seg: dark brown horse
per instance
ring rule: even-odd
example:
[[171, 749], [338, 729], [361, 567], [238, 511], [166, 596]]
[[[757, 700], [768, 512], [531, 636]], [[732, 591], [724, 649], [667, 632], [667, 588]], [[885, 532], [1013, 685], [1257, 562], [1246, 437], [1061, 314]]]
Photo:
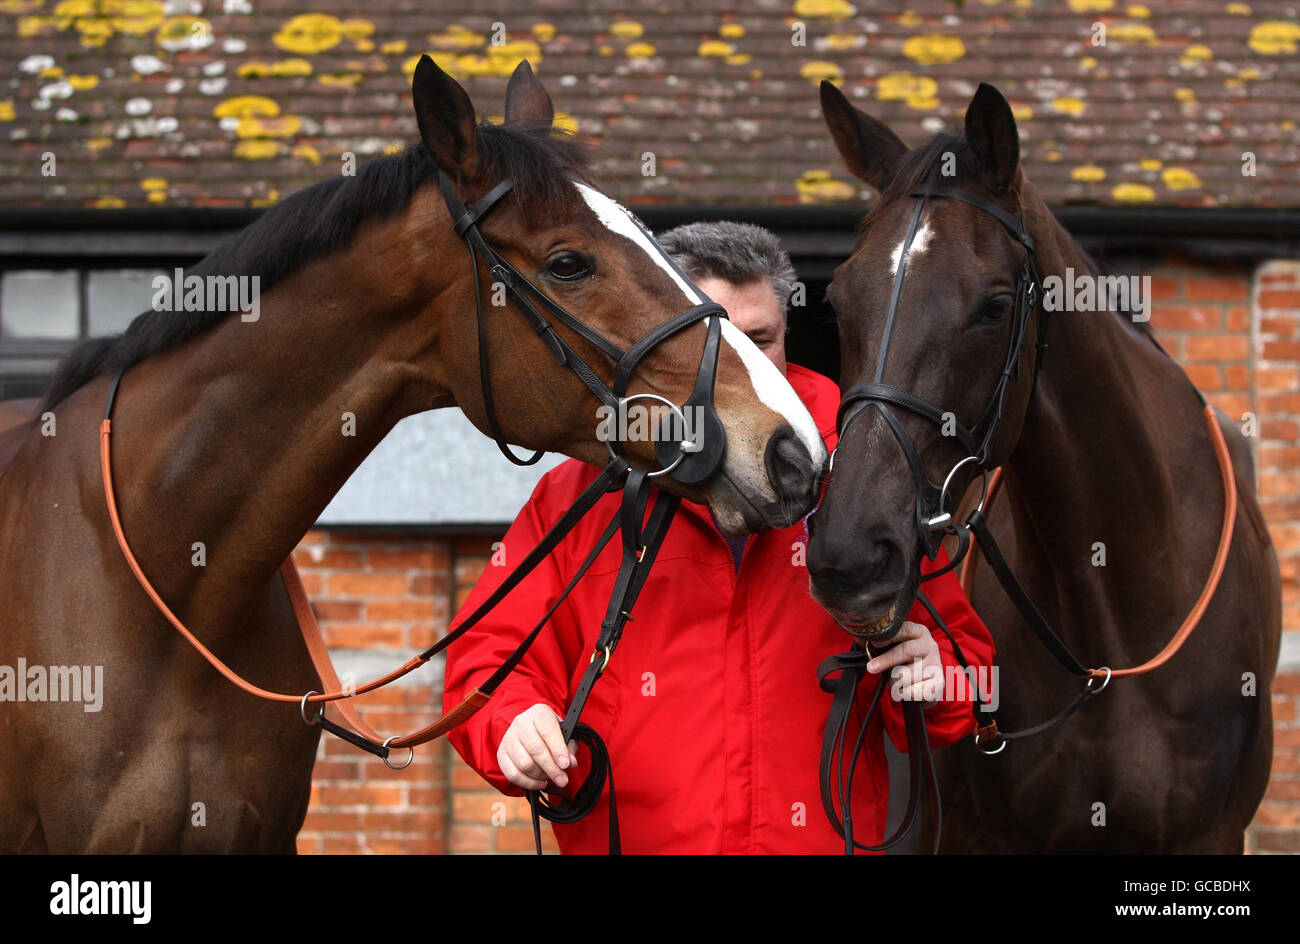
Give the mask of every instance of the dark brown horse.
[[[524, 63], [510, 80], [503, 126], [478, 124], [464, 90], [426, 58], [415, 71], [414, 102], [423, 144], [292, 196], [189, 273], [261, 277], [258, 320], [220, 311], [146, 312], [120, 338], [88, 342], [62, 366], [43, 405], [48, 421], [30, 423], [0, 483], [0, 666], [102, 667], [101, 704], [28, 700], [0, 702], [0, 849], [7, 851], [290, 851], [305, 814], [319, 729], [304, 725], [297, 705], [258, 701], [223, 680], [162, 618], [133, 579], [110, 530], [95, 437], [112, 378], [126, 367], [113, 419], [113, 474], [126, 537], [160, 595], [205, 644], [243, 676], [279, 692], [321, 691], [277, 570], [343, 482], [402, 416], [455, 405], [486, 431], [474, 314], [476, 281], [485, 300], [494, 403], [508, 441], [605, 464], [596, 400], [513, 308], [487, 305], [494, 287], [482, 265], [474, 272], [435, 180], [440, 167], [468, 206], [508, 177], [515, 186], [483, 224], [484, 237], [555, 302], [622, 349], [699, 300], [623, 209], [587, 182], [583, 150], [551, 131], [552, 101]], [[694, 487], [665, 486], [712, 507], [724, 529], [735, 532], [791, 522], [811, 508], [825, 454], [811, 419], [774, 366], [725, 321], [713, 399], [728, 435], [724, 465], [712, 479]], [[707, 326], [698, 322], [656, 346], [640, 363], [630, 389], [686, 403], [700, 366]], [[557, 331], [610, 383], [614, 364], [588, 341], [562, 325]], [[627, 445], [629, 462], [658, 469], [652, 441]], [[205, 566], [195, 566], [198, 542], [204, 544]]]
[[[990, 512], [993, 532], [1030, 597], [1085, 666], [1133, 667], [1160, 651], [1192, 607], [1211, 570], [1225, 507], [1223, 485], [1198, 395], [1182, 370], [1127, 316], [1111, 311], [1042, 314], [1040, 292], [986, 463], [1004, 468], [1004, 488]], [[1048, 851], [1241, 852], [1245, 830], [1265, 790], [1271, 759], [1270, 685], [1279, 649], [1280, 599], [1276, 558], [1254, 497], [1254, 463], [1237, 425], [1220, 414], [1240, 497], [1225, 573], [1199, 626], [1169, 663], [1149, 674], [1117, 679], [1058, 727], [985, 757], [967, 740], [939, 757], [945, 851], [1043, 852]], [[873, 379], [904, 239], [913, 230], [884, 381], [952, 412], [959, 423], [976, 426], [1008, 355], [1016, 281], [1027, 251], [999, 217], [963, 199], [930, 198], [913, 226], [919, 201], [911, 195], [936, 183], [989, 202], [1029, 230], [1041, 279], [1095, 270], [1021, 172], [1016, 124], [1002, 95], [982, 85], [966, 112], [964, 134], [942, 134], [911, 152], [887, 126], [854, 108], [837, 89], [823, 84], [824, 116], [847, 167], [881, 194], [861, 228], [854, 254], [836, 272], [829, 296], [838, 314], [846, 388]], [[881, 410], [868, 409], [843, 434], [807, 558], [815, 597], [848, 624], [879, 628], [882, 641], [895, 631], [900, 616], [878, 623], [884, 613], [905, 614], [917, 591], [919, 550], [915, 479]], [[983, 560], [976, 560], [973, 602], [997, 640], [1001, 729], [1017, 730], [1049, 719], [1074, 699], [1080, 688], [1030, 633]], [[922, 416], [899, 409], [902, 426], [935, 484], [965, 455], [956, 438]], [[1047, 323], [1047, 349], [1036, 371], [1037, 344]], [[973, 481], [969, 465], [958, 475], [959, 492]]]

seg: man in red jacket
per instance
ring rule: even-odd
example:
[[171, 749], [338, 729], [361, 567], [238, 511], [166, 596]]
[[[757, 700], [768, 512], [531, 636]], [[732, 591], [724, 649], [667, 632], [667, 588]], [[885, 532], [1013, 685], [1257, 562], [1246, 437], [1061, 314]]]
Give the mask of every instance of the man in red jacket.
[[[581, 718], [605, 739], [615, 777], [622, 848], [627, 852], [722, 853], [837, 853], [844, 845], [821, 811], [818, 758], [831, 697], [819, 688], [816, 671], [822, 658], [848, 649], [849, 637], [811, 597], [804, 559], [807, 531], [803, 524], [732, 540], [718, 530], [707, 507], [683, 500], [617, 650], [594, 688]], [[563, 740], [559, 724], [588, 663], [620, 561], [620, 542], [612, 540], [490, 703], [448, 738], [468, 764], [506, 795], [544, 788], [571, 792], [586, 773], [583, 753]], [[679, 227], [659, 240], [704, 292], [727, 308], [732, 320], [786, 375], [832, 448], [840, 392], [831, 380], [784, 360], [785, 307], [795, 275], [774, 234], [746, 223], [708, 223]], [[857, 704], [866, 704], [884, 672], [889, 688], [875, 717], [854, 785], [855, 834], [865, 844], [882, 839], [888, 804], [888, 773], [881, 726], [901, 751], [907, 748], [899, 699], [933, 701], [936, 690], [924, 680], [956, 662], [946, 636], [930, 633], [928, 614], [916, 604], [894, 647], [872, 661]], [[560, 594], [618, 506], [620, 495], [610, 494], [499, 607], [446, 653], [444, 705], [450, 708], [497, 667]], [[503, 540], [507, 561], [523, 557], [599, 471], [572, 459], [545, 475]], [[927, 582], [927, 592], [972, 666], [991, 664], [993, 641], [965, 598], [953, 573]], [[608, 788], [586, 819], [552, 827], [563, 853], [608, 851]], [[932, 746], [942, 748], [974, 730], [970, 702], [940, 698], [924, 714]], [[488, 567], [465, 605], [468, 612], [500, 584], [510, 567]], [[947, 561], [943, 554], [922, 570], [938, 569]]]

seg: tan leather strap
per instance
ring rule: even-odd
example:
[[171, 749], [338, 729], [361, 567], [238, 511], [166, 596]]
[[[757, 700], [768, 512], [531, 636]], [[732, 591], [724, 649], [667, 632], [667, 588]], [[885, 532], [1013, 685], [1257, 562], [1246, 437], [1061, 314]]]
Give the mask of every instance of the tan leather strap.
[[[228, 680], [249, 694], [267, 700], [292, 703], [337, 702], [339, 711], [356, 732], [378, 743], [385, 740], [363, 720], [348, 700], [383, 687], [425, 664], [427, 658], [416, 656], [392, 671], [355, 688], [344, 690], [336, 672], [292, 558], [286, 559], [280, 569], [302, 637], [326, 692], [307, 695], [272, 692], [247, 681], [204, 646], [164, 602], [145, 575], [129, 546], [119, 517], [111, 473], [111, 419], [105, 418], [101, 424], [99, 438], [101, 473], [109, 517], [116, 540], [134, 577], [156, 607], [201, 656]], [[429, 726], [404, 737], [389, 739], [388, 747], [412, 747], [440, 736], [469, 718], [488, 700], [488, 696], [475, 689], [457, 706]]]
[[[1122, 677], [1144, 674], [1162, 666], [1178, 651], [1199, 623], [1216, 591], [1224, 570], [1234, 534], [1238, 498], [1235, 472], [1227, 445], [1212, 405], [1207, 402], [1202, 411], [1213, 446], [1223, 485], [1224, 512], [1219, 541], [1210, 573], [1195, 604], [1179, 628], [1159, 653], [1140, 665], [1121, 669], [1093, 668], [1084, 677], [1103, 681], [1110, 677]], [[972, 595], [974, 546], [961, 566], [961, 587], [969, 600]], [[989, 511], [1001, 480], [1001, 468], [994, 471], [985, 505], [985, 514]]]

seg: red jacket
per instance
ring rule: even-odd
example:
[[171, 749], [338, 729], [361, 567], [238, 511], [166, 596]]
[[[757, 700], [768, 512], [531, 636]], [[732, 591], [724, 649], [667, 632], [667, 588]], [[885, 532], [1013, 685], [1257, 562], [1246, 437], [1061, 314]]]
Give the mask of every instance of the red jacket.
[[[620, 643], [581, 716], [607, 742], [617, 790], [622, 845], [624, 852], [723, 853], [838, 853], [844, 848], [822, 811], [818, 781], [819, 752], [831, 696], [820, 689], [815, 671], [823, 657], [848, 650], [851, 638], [811, 599], [801, 545], [807, 538], [802, 524], [749, 537], [739, 568], [706, 507], [683, 501]], [[515, 797], [523, 792], [506, 781], [496, 762], [496, 751], [513, 718], [535, 704], [546, 703], [562, 717], [590, 657], [620, 560], [620, 543], [615, 537], [540, 635], [525, 659], [478, 714], [448, 736], [456, 751], [497, 789]], [[469, 634], [448, 649], [443, 706], [450, 708], [500, 664], [556, 598], [617, 508], [618, 493], [605, 496], [554, 553]], [[489, 593], [597, 474], [595, 467], [569, 460], [544, 476], [505, 537], [506, 566], [488, 567], [465, 605], [466, 613]], [[897, 747], [906, 749], [900, 705], [885, 692], [855, 779], [855, 833], [868, 844], [882, 839], [887, 811], [888, 777], [880, 717]], [[993, 641], [964, 596], [953, 573], [928, 582], [925, 589], [973, 666], [991, 664]], [[839, 390], [829, 379], [792, 364], [787, 376], [832, 447]], [[563, 853], [602, 853], [608, 850], [607, 792], [593, 812], [577, 824], [553, 826]], [[933, 747], [945, 746], [974, 730], [972, 707], [964, 701], [941, 701], [924, 713]], [[880, 677], [864, 676], [857, 705], [866, 705]], [[956, 665], [946, 636], [934, 632], [945, 664]], [[582, 747], [570, 790], [590, 770]], [[932, 625], [919, 602], [908, 619]]]

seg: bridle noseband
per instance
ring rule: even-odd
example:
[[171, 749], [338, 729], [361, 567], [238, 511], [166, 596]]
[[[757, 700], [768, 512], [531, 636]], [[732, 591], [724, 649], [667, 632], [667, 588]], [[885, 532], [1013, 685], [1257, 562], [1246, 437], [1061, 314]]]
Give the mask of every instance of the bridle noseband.
[[[959, 188], [934, 184], [933, 178], [927, 186], [908, 195], [917, 200], [898, 261], [873, 382], [854, 385], [843, 396], [836, 419], [840, 444], [853, 420], [872, 407], [879, 411], [904, 453], [916, 489], [916, 521], [921, 549], [931, 561], [936, 558], [944, 533], [964, 534], [954, 527], [949, 505], [950, 489], [957, 472], [968, 464], [987, 476], [990, 446], [1000, 423], [1010, 380], [1020, 377], [1020, 360], [1025, 336], [1034, 311], [1038, 309], [1041, 294], [1034, 256], [1034, 242], [1024, 225], [1023, 207], [1015, 217], [985, 198]], [[913, 393], [884, 383], [885, 368], [896, 321], [910, 251], [926, 204], [934, 196], [961, 200], [994, 217], [1025, 250], [1025, 259], [1017, 275], [1008, 348], [996, 386], [979, 418], [971, 427], [963, 424], [951, 413]], [[942, 428], [951, 424], [954, 437], [966, 453], [937, 485], [929, 479], [918, 449], [892, 408], [897, 408], [923, 417]], [[1047, 313], [1044, 308], [1038, 340], [1035, 379], [1044, 353]], [[958, 565], [966, 546], [948, 567], [923, 577], [928, 580]]]
[[[662, 421], [654, 446], [661, 468], [647, 476], [669, 475], [682, 484], [698, 484], [708, 479], [721, 464], [727, 438], [713, 400], [722, 318], [728, 317], [725, 308], [706, 297], [666, 254], [662, 257], [703, 300], [654, 328], [625, 351], [572, 315], [562, 306], [553, 301], [484, 239], [478, 224], [513, 187], [513, 180], [503, 180], [467, 209], [457, 195], [451, 178], [439, 169], [438, 182], [458, 235], [468, 244], [474, 283], [481, 388], [489, 429], [501, 452], [516, 465], [530, 465], [542, 458], [543, 449], [524, 459], [515, 454], [506, 440], [495, 409], [490, 380], [486, 336], [486, 322], [478, 271], [478, 260], [481, 256], [493, 280], [500, 283], [546, 346], [557, 363], [572, 370], [602, 405], [622, 416], [630, 401], [653, 398], [667, 405], [671, 414]], [[694, 389], [688, 401], [679, 407], [655, 395], [639, 394], [628, 397], [625, 390], [642, 358], [660, 343], [702, 319], [708, 319], [708, 331]], [[554, 318], [612, 359], [615, 365], [612, 387], [606, 385], [592, 368], [556, 331], [540, 309], [544, 309]], [[703, 429], [689, 429], [690, 439], [685, 441], [679, 433], [690, 426], [686, 419], [688, 409], [703, 417]], [[622, 442], [615, 438], [608, 441], [612, 458], [621, 455]], [[629, 213], [629, 217], [657, 249], [650, 233]]]

